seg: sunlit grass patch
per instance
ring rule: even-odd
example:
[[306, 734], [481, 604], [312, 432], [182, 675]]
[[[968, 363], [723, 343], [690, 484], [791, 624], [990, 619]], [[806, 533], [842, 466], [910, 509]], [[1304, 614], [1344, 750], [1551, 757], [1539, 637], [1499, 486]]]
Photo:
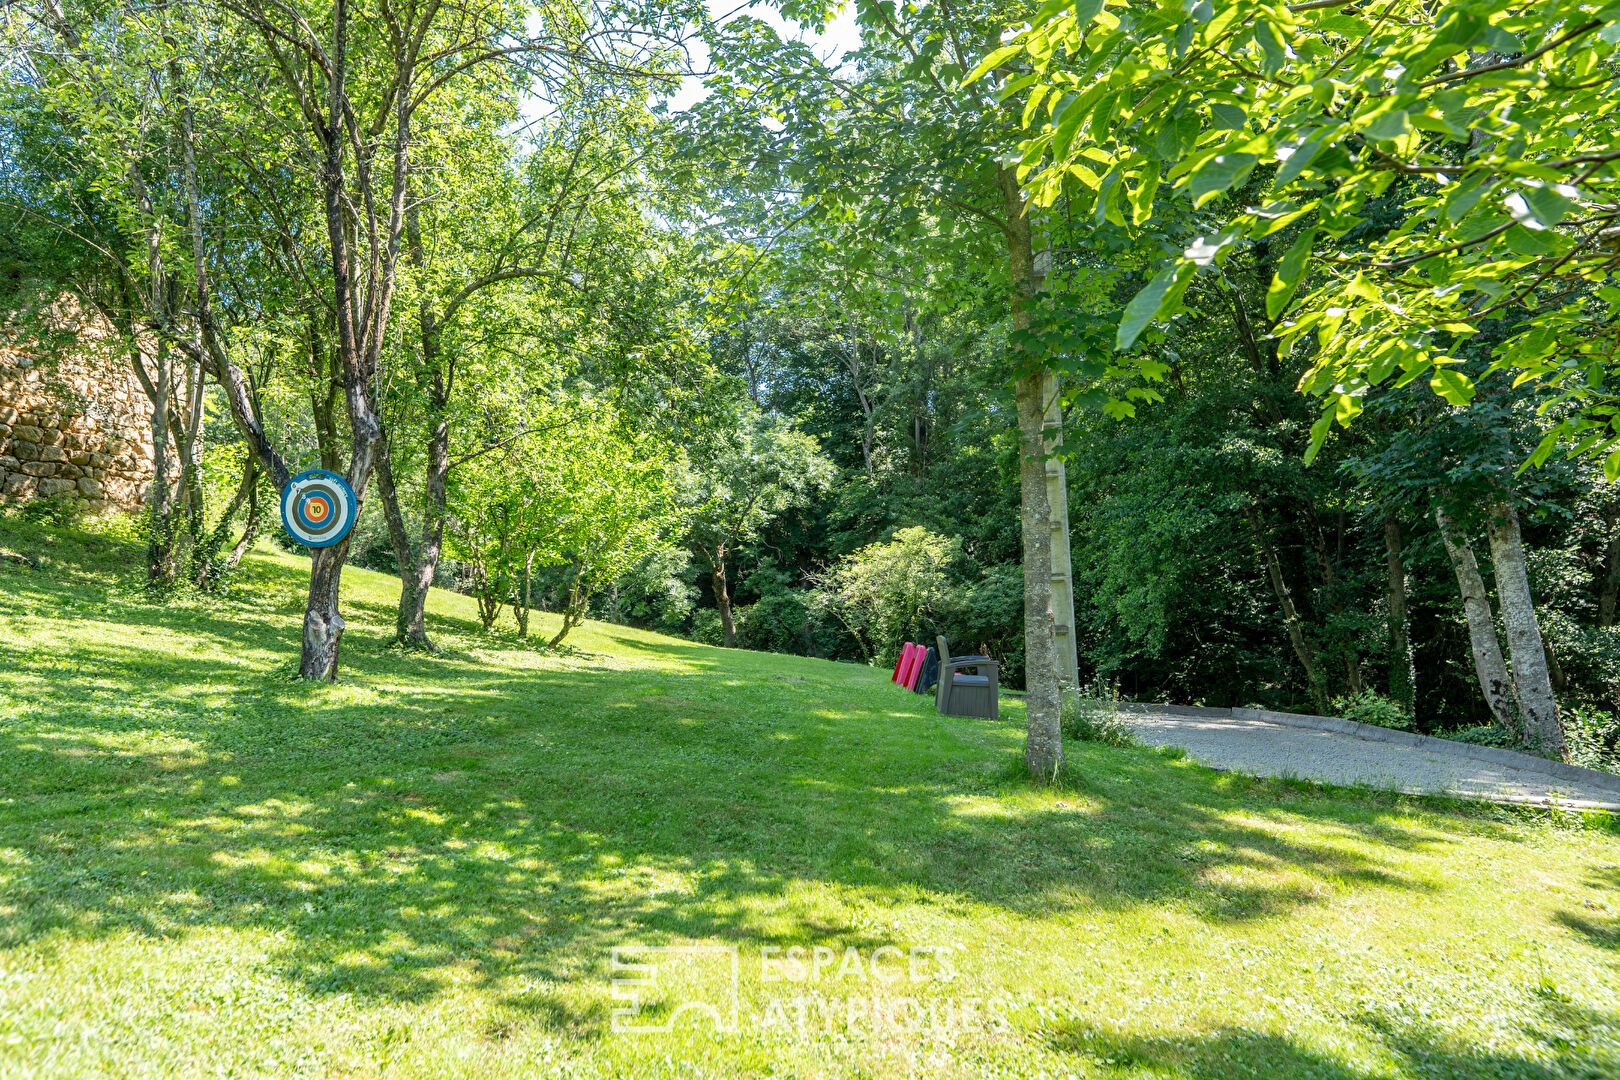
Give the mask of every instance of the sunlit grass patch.
[[[471, 600], [435, 592], [430, 608], [437, 655], [389, 648], [393, 580], [349, 569], [342, 682], [314, 687], [286, 677], [302, 607], [299, 559], [260, 551], [225, 599], [145, 600], [129, 550], [4, 522], [4, 546], [39, 556], [40, 570], [0, 569], [0, 1074], [60, 1075], [647, 1076], [653, 1075], [1090, 1076], [1603, 1076], [1619, 1074], [1620, 842], [1602, 821], [1222, 774], [1152, 749], [1072, 742], [1059, 784], [1033, 785], [1021, 773], [1021, 703], [1009, 699], [1002, 724], [943, 717], [871, 668], [705, 647], [624, 627], [586, 623], [566, 652], [479, 631]], [[615, 1034], [615, 948], [699, 945], [739, 966], [672, 968], [643, 1000], [648, 1023], [674, 1017], [684, 1001], [736, 1007], [738, 1029], [724, 1032], [690, 1009], [670, 1033]], [[925, 978], [931, 949], [950, 949], [952, 979]], [[792, 956], [814, 976], [795, 980], [769, 965]]]

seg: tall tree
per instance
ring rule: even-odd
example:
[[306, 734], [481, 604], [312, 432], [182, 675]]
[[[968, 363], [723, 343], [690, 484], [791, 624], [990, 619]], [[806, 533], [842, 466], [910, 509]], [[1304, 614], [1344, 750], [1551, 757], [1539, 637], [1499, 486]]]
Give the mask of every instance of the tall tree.
[[688, 516], [686, 544], [710, 576], [727, 648], [735, 645], [737, 637], [727, 566], [739, 545], [755, 538], [766, 525], [793, 507], [805, 505], [813, 493], [827, 486], [833, 470], [814, 439], [781, 420], [745, 409], [734, 429], [718, 431], [706, 444], [692, 449], [688, 466], [677, 481], [678, 497]]
[[[783, 41], [756, 19], [736, 18], [710, 35], [717, 66], [710, 97], [694, 109], [694, 127], [705, 153], [744, 164], [743, 172], [720, 177], [734, 195], [730, 205], [768, 245], [803, 236], [859, 273], [890, 265], [901, 249], [912, 259], [950, 265], [967, 257], [997, 271], [1009, 326], [1016, 336], [1029, 331], [1050, 260], [1047, 231], [1032, 217], [1009, 155], [1018, 138], [1018, 112], [988, 87], [968, 84], [965, 77], [982, 52], [1021, 9], [997, 3], [902, 6], [862, 0], [855, 6], [864, 42], [838, 69], [801, 44]], [[1058, 675], [1073, 676], [1073, 663], [1057, 663], [1057, 635], [1073, 655], [1066, 491], [1060, 447], [1062, 388], [1049, 369], [1055, 361], [1073, 367], [1096, 358], [1080, 349], [1049, 354], [1016, 346], [1000, 356], [1001, 376], [1013, 385], [1024, 464], [1019, 475], [1024, 539], [1028, 734], [1026, 755], [1032, 775], [1050, 777], [1061, 767]], [[824, 26], [833, 9], [826, 4], [792, 4], [783, 10], [812, 25]], [[957, 284], [944, 278], [930, 283], [936, 296], [951, 293]], [[1054, 581], [1062, 617], [1054, 619]]]

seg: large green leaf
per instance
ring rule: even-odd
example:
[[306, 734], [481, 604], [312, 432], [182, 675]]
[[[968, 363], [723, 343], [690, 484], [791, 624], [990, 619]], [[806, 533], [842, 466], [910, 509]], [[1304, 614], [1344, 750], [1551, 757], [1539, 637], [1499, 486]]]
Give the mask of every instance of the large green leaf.
[[1130, 348], [1145, 328], [1162, 310], [1175, 302], [1193, 273], [1192, 266], [1181, 265], [1167, 268], [1134, 295], [1125, 308], [1116, 336], [1115, 349], [1122, 351]]
[[1195, 206], [1199, 206], [1236, 185], [1241, 184], [1258, 161], [1257, 155], [1245, 153], [1229, 153], [1213, 156], [1192, 175], [1190, 189]]
[[1316, 234], [1315, 229], [1307, 229], [1300, 234], [1281, 261], [1268, 288], [1266, 300], [1267, 318], [1275, 320], [1288, 305], [1303, 278]]
[[1560, 223], [1576, 205], [1574, 197], [1576, 189], [1563, 185], [1538, 184], [1524, 188], [1523, 199], [1538, 223], [1544, 227], [1551, 227]]
[[1429, 383], [1434, 392], [1453, 405], [1465, 406], [1471, 403], [1476, 390], [1474, 383], [1467, 376], [1451, 367], [1437, 367]]
[[1279, 168], [1272, 182], [1279, 188], [1291, 182], [1316, 158], [1329, 138], [1328, 132], [1324, 131], [1308, 136], [1304, 142], [1296, 147]]

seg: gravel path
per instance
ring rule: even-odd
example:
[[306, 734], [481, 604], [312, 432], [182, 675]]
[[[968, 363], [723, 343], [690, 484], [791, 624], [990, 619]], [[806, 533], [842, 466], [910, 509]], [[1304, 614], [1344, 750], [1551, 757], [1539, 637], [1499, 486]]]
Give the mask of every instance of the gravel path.
[[1212, 767], [1261, 776], [1285, 775], [1343, 785], [1362, 784], [1411, 793], [1444, 794], [1506, 802], [1558, 801], [1620, 809], [1620, 795], [1613, 790], [1469, 756], [1465, 743], [1457, 751], [1412, 747], [1368, 740], [1347, 734], [1250, 719], [1198, 718], [1128, 713], [1121, 716], [1144, 744], [1182, 746], [1193, 760]]

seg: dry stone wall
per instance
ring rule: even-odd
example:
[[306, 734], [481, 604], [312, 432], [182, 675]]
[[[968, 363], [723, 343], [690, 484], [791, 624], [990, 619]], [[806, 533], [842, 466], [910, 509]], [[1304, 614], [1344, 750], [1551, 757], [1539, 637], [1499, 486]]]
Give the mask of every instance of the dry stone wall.
[[138, 509], [149, 492], [153, 475], [151, 428], [152, 407], [124, 356], [102, 326], [63, 315], [63, 328], [77, 335], [74, 346], [50, 357], [0, 343], [0, 502], [18, 503], [49, 496], [76, 500], [87, 513]]

